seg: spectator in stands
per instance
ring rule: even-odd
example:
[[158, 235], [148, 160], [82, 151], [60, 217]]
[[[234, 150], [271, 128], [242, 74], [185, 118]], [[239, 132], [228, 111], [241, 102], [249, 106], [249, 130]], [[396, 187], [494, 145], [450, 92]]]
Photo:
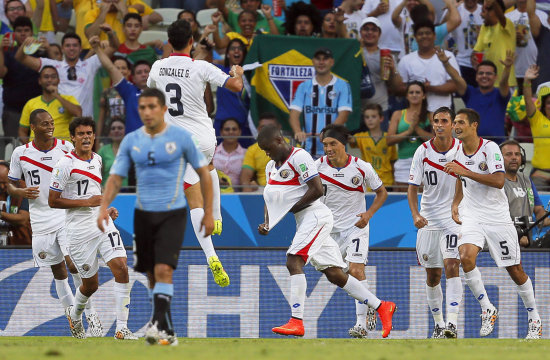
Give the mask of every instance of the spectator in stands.
[[[106, 184], [108, 178], [110, 173], [110, 169], [114, 162], [115, 158], [117, 154], [122, 140], [125, 134], [125, 126], [123, 121], [116, 119], [114, 119], [110, 124], [108, 128], [109, 130], [109, 136], [110, 143], [102, 146], [98, 152], [102, 159], [102, 185]], [[128, 186], [128, 178], [124, 178], [122, 182], [122, 186]]]
[[29, 2], [23, 3], [23, 1], [17, 0], [5, 0], [4, 3], [4, 8], [6, 17], [9, 23], [7, 24], [2, 23], [2, 31], [4, 31], [6, 25], [8, 28], [8, 32], [15, 29], [14, 25], [17, 18], [21, 16], [27, 16], [27, 14], [32, 14], [31, 20], [35, 27], [33, 27], [33, 32], [34, 34], [38, 33], [38, 28], [40, 27], [42, 19], [43, 6], [39, 7], [37, 11], [32, 11], [32, 9]]
[[403, 38], [398, 28], [393, 25], [392, 16], [393, 11], [401, 4], [401, 0], [381, 0], [377, 1], [373, 0], [371, 1], [366, 1], [362, 9], [367, 17], [376, 17], [380, 22], [382, 31], [379, 43], [380, 48], [386, 49], [390, 49], [394, 55], [399, 55], [403, 50]]
[[100, 62], [109, 74], [112, 80], [113, 86], [118, 92], [124, 100], [126, 117], [125, 121], [126, 133], [127, 134], [143, 126], [141, 119], [138, 112], [138, 98], [142, 90], [146, 88], [147, 79], [152, 65], [142, 59], [133, 65], [132, 77], [133, 83], [125, 79], [122, 73], [113, 63], [105, 52], [100, 46], [100, 42], [99, 37], [94, 36], [89, 39], [90, 44], [97, 55]]
[[152, 45], [159, 49], [163, 48], [163, 42], [159, 40], [152, 43], [143, 44], [139, 42], [139, 38], [143, 30], [142, 23], [142, 18], [139, 14], [133, 13], [127, 13], [123, 19], [123, 29], [125, 37], [125, 41], [121, 43], [116, 52], [127, 55], [130, 62], [135, 63], [140, 60], [145, 60], [151, 64], [158, 60], [158, 56], [155, 50], [149, 45]]
[[[331, 72], [334, 62], [332, 51], [324, 46], [316, 50], [312, 60], [315, 71], [315, 77], [300, 84], [297, 89], [290, 107], [289, 122], [296, 138], [315, 159], [324, 155], [323, 145], [317, 136], [325, 126], [331, 123], [345, 125], [352, 110], [351, 90], [349, 83], [335, 76]], [[300, 115], [303, 111], [304, 127], [300, 125]]]
[[[98, 69], [102, 66], [96, 54], [85, 60], [80, 60], [79, 56], [81, 51], [81, 40], [79, 36], [73, 33], [67, 33], [63, 36], [61, 45], [64, 57], [63, 61], [54, 60], [43, 57], [38, 58], [25, 54], [21, 48], [17, 51], [15, 58], [24, 65], [38, 72], [45, 66], [50, 65], [56, 68], [60, 76], [59, 91], [62, 94], [70, 94], [77, 99], [82, 108], [82, 116], [93, 116], [93, 100], [94, 78]], [[28, 37], [23, 45], [29, 45], [35, 40]]]
[[[412, 44], [415, 37], [414, 25], [411, 14], [414, 8], [422, 4], [426, 6], [428, 11], [435, 17], [435, 11], [433, 6], [429, 0], [402, 0], [401, 4], [395, 7], [392, 13], [391, 18], [392, 22], [402, 35], [402, 39], [404, 46], [402, 55], [406, 55], [413, 51], [412, 48]], [[426, 21], [425, 17], [422, 21]], [[432, 24], [433, 20], [431, 20]]]
[[196, 46], [196, 42], [197, 44], [201, 38], [200, 24], [197, 21], [195, 12], [192, 11], [188, 9], [187, 9], [180, 11], [177, 16], [177, 20], [178, 19], [186, 20], [191, 26], [192, 34], [194, 41], [194, 47]]
[[[124, 125], [126, 116], [125, 104], [123, 99], [115, 88], [112, 86], [103, 91], [100, 101], [99, 117], [96, 125], [96, 133], [98, 137], [108, 136], [110, 131], [110, 125], [114, 121], [121, 121]], [[124, 79], [129, 80], [132, 70], [131, 64], [126, 57], [116, 56], [112, 60], [114, 65], [121, 73]]]
[[385, 56], [383, 59], [390, 75], [387, 80], [383, 80], [381, 74], [382, 65], [379, 45], [379, 41], [382, 31], [380, 21], [374, 17], [368, 17], [363, 20], [360, 27], [360, 41], [363, 52], [363, 58], [369, 70], [371, 79], [376, 89], [375, 94], [369, 98], [361, 98], [361, 104], [362, 108], [369, 104], [380, 104], [384, 112], [384, 123], [383, 128], [386, 129], [391, 115], [389, 112], [388, 97], [388, 87], [392, 92], [399, 89], [403, 81], [399, 73], [396, 69], [393, 56]]
[[19, 124], [19, 139], [22, 143], [26, 143], [34, 138], [34, 134], [30, 128], [30, 116], [33, 111], [38, 109], [42, 109], [48, 112], [51, 116], [54, 122], [54, 137], [65, 140], [70, 140], [69, 125], [74, 117], [78, 117], [82, 115], [82, 109], [76, 98], [67, 94], [60, 94], [58, 88], [60, 81], [58, 71], [54, 66], [48, 65], [42, 67], [39, 73], [39, 77], [38, 82], [42, 89], [42, 94], [29, 100], [25, 105], [22, 112]]
[[[188, 9], [196, 13], [201, 10], [207, 8], [207, 2], [209, 1], [203, 0], [160, 0], [160, 8], [173, 8]], [[215, 1], [217, 6], [217, 0], [213, 0]], [[179, 15], [178, 18], [179, 20]]]
[[[256, 142], [247, 149], [243, 160], [240, 178], [240, 183], [242, 186], [242, 192], [253, 192], [257, 190], [259, 186], [265, 186], [266, 182], [265, 168], [270, 159], [263, 150], [260, 149], [257, 142]], [[273, 113], [264, 113], [259, 116], [258, 127], [257, 126], [258, 133], [265, 125], [275, 125], [281, 127], [276, 117]]]
[[[513, 22], [504, 15], [505, 8], [503, 0], [485, 0], [483, 5], [482, 16], [485, 22], [482, 26], [473, 52], [483, 52], [483, 59], [492, 61], [497, 67], [497, 81], [500, 82], [500, 76], [505, 73], [500, 60], [505, 58], [508, 51], [516, 52], [516, 32]], [[515, 86], [516, 82], [514, 66], [512, 67], [509, 82], [509, 86]], [[478, 64], [476, 56], [471, 56], [472, 65], [476, 68]]]
[[532, 99], [532, 95], [531, 82], [537, 78], [539, 74], [539, 68], [535, 65], [531, 65], [525, 73], [524, 78], [523, 90], [525, 101], [527, 115], [530, 123], [533, 136], [534, 150], [534, 154], [532, 160], [532, 167], [531, 178], [536, 187], [542, 191], [550, 191], [550, 126], [548, 125], [550, 122], [550, 82], [539, 85], [537, 92], [537, 98], [541, 104], [538, 110]]
[[216, 148], [213, 160], [214, 167], [229, 176], [233, 188], [238, 191], [238, 186], [240, 183], [240, 177], [243, 160], [246, 150], [239, 144], [238, 137], [241, 136], [241, 132], [240, 125], [236, 119], [228, 118], [223, 121], [221, 128], [222, 141]]
[[482, 6], [478, 4], [477, 0], [466, 0], [457, 6], [457, 10], [461, 18], [461, 24], [451, 33], [455, 43], [456, 59], [462, 76], [468, 85], [477, 86], [476, 77], [476, 71], [472, 66], [471, 58], [473, 49], [477, 41], [477, 39], [483, 20], [481, 16]]
[[354, 38], [358, 39], [360, 36], [359, 31], [363, 20], [367, 17], [365, 12], [362, 10], [365, 1], [361, 0], [344, 0], [338, 9], [344, 12], [344, 23], [346, 30], [347, 37]]
[[[419, 49], [403, 57], [399, 63], [398, 69], [403, 80], [406, 83], [414, 80], [423, 82], [427, 96], [428, 108], [429, 111], [434, 111], [440, 107], [451, 107], [452, 101], [451, 94], [456, 91], [456, 86], [445, 70], [444, 66], [438, 59], [434, 45], [435, 39], [434, 24], [430, 21], [425, 19], [414, 24], [414, 32]], [[451, 65], [459, 72], [459, 68], [454, 56], [450, 51], [444, 52], [449, 59]], [[405, 83], [401, 85], [401, 91], [405, 87]]]
[[9, 169], [9, 163], [5, 161], [0, 161], [0, 246], [5, 245], [25, 245], [30, 246], [32, 243], [32, 232], [30, 222], [29, 204], [27, 199], [23, 198], [11, 197], [7, 191], [7, 185], [10, 181], [8, 177]]
[[324, 15], [322, 24], [321, 29], [321, 38], [347, 38], [348, 36], [344, 23], [343, 10], [337, 9], [332, 12], [328, 12]]
[[[226, 33], [223, 38], [221, 38], [218, 31], [213, 31], [213, 38], [217, 49], [225, 49], [228, 45], [230, 40], [235, 39], [240, 39], [246, 46], [248, 50], [252, 44], [253, 40], [257, 33], [255, 30], [258, 13], [254, 11], [244, 10], [238, 15], [238, 21], [241, 31], [237, 32], [231, 31]], [[222, 16], [220, 12], [217, 12], [212, 15], [213, 24], [217, 27], [222, 20]], [[273, 32], [271, 33], [277, 35], [279, 32]], [[278, 31], [275, 27], [273, 30]]]
[[301, 36], [318, 36], [321, 32], [322, 19], [321, 15], [315, 6], [300, 1], [293, 4], [286, 10], [286, 23], [284, 24], [287, 34]]
[[390, 187], [394, 184], [393, 165], [397, 158], [397, 150], [395, 145], [388, 146], [386, 139], [388, 134], [382, 130], [381, 125], [384, 120], [384, 116], [382, 108], [379, 104], [369, 104], [364, 108], [363, 115], [363, 121], [367, 131], [357, 133], [348, 140], [351, 147], [360, 149], [361, 153], [361, 158], [371, 164], [382, 181], [386, 188]]
[[57, 4], [56, 9], [56, 14], [55, 18], [57, 19], [56, 30], [60, 32], [67, 32], [72, 15], [73, 7], [73, 0], [56, 0]]
[[33, 12], [41, 12], [42, 14], [40, 20], [36, 19], [36, 16], [33, 15], [33, 21], [41, 37], [43, 36], [50, 42], [55, 42], [55, 30], [56, 32], [55, 24], [58, 20], [53, 18], [52, 13], [52, 5], [53, 3], [49, 0], [31, 0], [28, 2], [31, 6]]
[[281, 15], [276, 17], [274, 13], [274, 15], [275, 19], [280, 21], [282, 26], [286, 20], [286, 16], [285, 14], [289, 6], [290, 6], [294, 3], [301, 1], [302, 1], [307, 4], [309, 4], [312, 2], [309, 0], [262, 0], [262, 3], [265, 4], [270, 5], [273, 9], [273, 1], [278, 2], [280, 7], [281, 7]]
[[505, 14], [506, 17], [512, 21], [515, 27], [516, 37], [516, 55], [515, 66], [516, 76], [518, 83], [518, 87], [521, 89], [523, 77], [529, 65], [536, 62], [538, 50], [534, 40], [538, 38], [542, 25], [549, 27], [548, 20], [548, 15], [544, 12], [535, 8], [535, 0], [519, 0], [515, 2], [518, 7], [514, 10]]
[[509, 75], [514, 62], [514, 55], [510, 50], [507, 54], [506, 58], [500, 61], [504, 66], [504, 73], [500, 78], [498, 90], [494, 85], [497, 78], [497, 66], [492, 62], [488, 60], [484, 60], [478, 65], [476, 75], [476, 80], [478, 87], [468, 85], [455, 68], [449, 64], [449, 57], [442, 49], [437, 52], [438, 57], [445, 69], [456, 85], [456, 91], [462, 98], [465, 103], [467, 108], [474, 109], [479, 113], [481, 120], [477, 130], [478, 135], [500, 143], [505, 140], [506, 135], [505, 130], [505, 118], [507, 105], [510, 98]]
[[59, 44], [53, 43], [54, 44], [49, 44], [48, 51], [48, 58], [55, 60], [61, 61], [63, 60], [63, 56], [61, 47]]
[[[262, 0], [240, 0], [241, 9], [257, 13], [257, 10], [262, 10], [262, 14], [258, 14], [254, 30], [259, 30], [264, 33], [280, 34], [284, 33], [283, 23], [279, 19], [274, 19], [271, 13], [271, 6], [265, 4], [262, 6]], [[218, 9], [234, 32], [241, 33], [242, 29], [239, 23], [239, 13], [232, 12], [225, 4], [226, 0], [218, 0]]]
[[[409, 172], [413, 157], [416, 150], [423, 142], [429, 140], [433, 136], [430, 125], [431, 113], [428, 109], [426, 90], [423, 83], [418, 81], [413, 81], [408, 84], [406, 91], [406, 97], [408, 104], [407, 108], [403, 110], [394, 112], [391, 118], [387, 135], [386, 142], [388, 146], [397, 144], [398, 148], [398, 159], [394, 165], [395, 191], [406, 191], [408, 187]], [[422, 41], [418, 42], [422, 47]]]
[[[18, 137], [19, 122], [23, 108], [28, 100], [41, 94], [41, 89], [38, 83], [38, 73], [33, 72], [27, 66], [16, 61], [16, 54], [19, 48], [23, 48], [18, 44], [23, 44], [27, 38], [32, 38], [32, 22], [28, 17], [20, 16], [14, 21], [13, 42], [10, 47], [4, 47], [0, 53], [0, 78], [3, 78], [3, 103], [2, 124], [4, 136], [9, 137]], [[40, 49], [36, 53], [30, 56], [35, 60], [40, 61], [33, 56], [45, 56], [46, 52]], [[10, 6], [14, 6], [13, 2], [9, 2]]]
[[[434, 27], [436, 37], [435, 40], [435, 45], [440, 47], [444, 45], [447, 35], [456, 29], [461, 23], [461, 18], [456, 7], [453, 0], [444, 0], [447, 11], [442, 23]], [[413, 9], [411, 13], [411, 17], [413, 21], [413, 24], [426, 19], [434, 23], [435, 25], [435, 14], [429, 10], [429, 8], [424, 4], [420, 4]], [[410, 51], [414, 51], [418, 50], [418, 45], [413, 36], [411, 47]]]

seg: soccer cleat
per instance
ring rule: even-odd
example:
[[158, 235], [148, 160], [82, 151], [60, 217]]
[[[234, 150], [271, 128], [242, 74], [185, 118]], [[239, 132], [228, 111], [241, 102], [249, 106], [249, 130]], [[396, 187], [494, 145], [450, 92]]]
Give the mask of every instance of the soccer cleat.
[[393, 315], [397, 309], [395, 303], [388, 301], [381, 301], [381, 303], [377, 310], [382, 323], [382, 327], [383, 329], [382, 333], [382, 337], [385, 338], [389, 335], [392, 329], [392, 319]]
[[447, 337], [444, 334], [445, 328], [441, 327], [437, 324], [436, 324], [433, 331], [432, 338], [433, 339], [443, 339]]
[[117, 331], [116, 332], [114, 336], [115, 339], [120, 340], [138, 340], [138, 337], [134, 334], [125, 326], [124, 327]]
[[529, 319], [528, 333], [525, 339], [541, 339], [542, 335], [542, 326], [541, 321], [540, 319], [535, 321], [532, 320], [534, 319]]
[[155, 323], [149, 322], [146, 329], [145, 334], [145, 339], [148, 344], [153, 345], [158, 343], [159, 339], [159, 330], [158, 330], [156, 322]]
[[350, 329], [349, 330], [348, 332], [351, 337], [356, 338], [366, 338], [368, 337], [368, 333], [367, 331], [363, 326], [359, 325], [356, 325]]
[[294, 318], [291, 318], [288, 322], [287, 324], [277, 327], [272, 328], [272, 331], [275, 333], [288, 336], [288, 335], [301, 336], [299, 337], [304, 336], [305, 331], [304, 328], [303, 324], [303, 320]]
[[228, 275], [223, 268], [223, 267], [220, 261], [217, 256], [212, 256], [208, 258], [208, 264], [212, 272], [215, 282], [221, 287], [225, 287], [229, 285], [230, 284], [230, 280]]
[[86, 316], [86, 319], [88, 323], [87, 336], [90, 337], [103, 337], [103, 331], [101, 323], [97, 313], [93, 313]]
[[373, 331], [376, 329], [377, 319], [376, 312], [374, 308], [368, 307], [367, 310], [366, 320], [367, 328], [368, 331]]
[[178, 344], [178, 340], [176, 334], [170, 335], [164, 331], [160, 331], [159, 334], [158, 344], [160, 345], [167, 346], [177, 346]]
[[458, 337], [458, 333], [457, 328], [454, 324], [450, 323], [448, 323], [444, 331], [444, 334], [446, 338], [452, 338], [454, 339]]
[[222, 220], [215, 220], [214, 223], [214, 228], [212, 232], [212, 235], [221, 235], [222, 231]]
[[82, 323], [82, 319], [76, 320], [72, 319], [70, 315], [71, 310], [73, 306], [71, 305], [65, 309], [65, 314], [69, 322], [69, 325], [72, 336], [79, 339], [84, 339], [86, 338], [86, 334]]
[[495, 324], [498, 317], [498, 310], [496, 307], [492, 306], [492, 308], [484, 310], [480, 316], [481, 316], [482, 322], [480, 330], [480, 336], [483, 337], [490, 335], [494, 329]]

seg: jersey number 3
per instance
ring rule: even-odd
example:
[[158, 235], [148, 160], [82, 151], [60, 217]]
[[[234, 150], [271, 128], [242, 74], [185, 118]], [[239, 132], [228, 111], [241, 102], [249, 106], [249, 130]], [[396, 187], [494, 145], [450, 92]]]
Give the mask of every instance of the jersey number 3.
[[[170, 99], [169, 97], [170, 104], [173, 104], [178, 108], [176, 109], [169, 108], [168, 110], [170, 115], [176, 117], [174, 116], [179, 116], [184, 114], [184, 112], [183, 105], [181, 101], [182, 95], [181, 89], [179, 85], [175, 83], [170, 83], [166, 85], [165, 90], [168, 93], [170, 93]], [[172, 91], [176, 92], [175, 93], [172, 97]]]

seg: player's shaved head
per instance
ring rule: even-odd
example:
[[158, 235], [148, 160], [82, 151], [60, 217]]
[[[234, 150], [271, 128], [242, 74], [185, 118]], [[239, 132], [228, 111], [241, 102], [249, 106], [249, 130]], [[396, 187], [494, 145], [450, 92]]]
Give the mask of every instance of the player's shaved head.
[[51, 116], [46, 110], [42, 109], [35, 109], [37, 110], [33, 110], [30, 115], [29, 120], [30, 125], [36, 125], [38, 118], [40, 114], [45, 113], [49, 115], [51, 118]]
[[263, 126], [258, 135], [258, 136], [257, 140], [259, 144], [261, 143], [265, 144], [270, 142], [274, 139], [282, 136], [280, 129], [278, 126], [271, 124], [270, 124]]

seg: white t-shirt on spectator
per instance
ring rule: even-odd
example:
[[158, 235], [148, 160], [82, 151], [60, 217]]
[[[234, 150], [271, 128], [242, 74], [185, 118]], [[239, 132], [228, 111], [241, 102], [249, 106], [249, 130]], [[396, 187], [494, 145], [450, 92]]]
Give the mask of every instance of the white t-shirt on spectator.
[[[389, 49], [396, 52], [403, 52], [403, 38], [399, 30], [394, 25], [391, 19], [392, 11], [403, 1], [399, 0], [389, 0], [389, 11], [377, 17], [381, 24], [382, 30], [379, 42], [379, 47], [382, 49]], [[362, 10], [365, 14], [368, 14], [376, 8], [381, 1], [371, 0], [369, 1], [365, 1]]]
[[357, 39], [361, 37], [359, 33], [362, 20], [366, 18], [366, 14], [362, 10], [358, 10], [350, 14], [344, 14], [344, 24], [346, 27], [346, 31], [349, 37]]
[[458, 65], [472, 68], [470, 57], [477, 40], [481, 25], [483, 24], [483, 19], [481, 16], [482, 6], [478, 4], [475, 11], [472, 13], [464, 7], [464, 2], [457, 7], [457, 9], [461, 18], [461, 23], [451, 34], [455, 41], [457, 50], [456, 58]]

